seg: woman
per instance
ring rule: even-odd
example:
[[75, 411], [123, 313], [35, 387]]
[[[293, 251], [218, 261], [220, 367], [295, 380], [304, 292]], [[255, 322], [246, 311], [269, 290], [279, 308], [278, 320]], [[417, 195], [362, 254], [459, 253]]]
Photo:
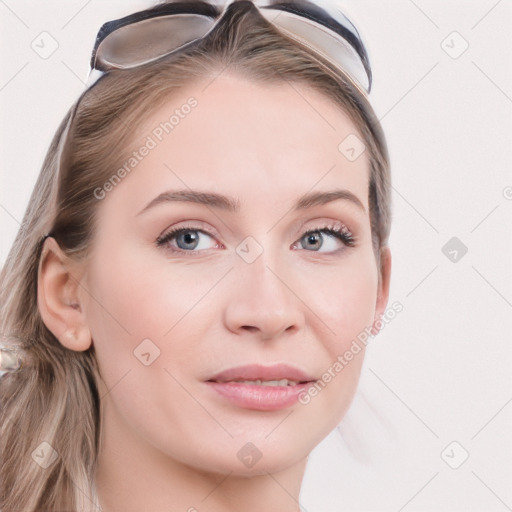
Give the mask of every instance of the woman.
[[376, 333], [388, 299], [391, 258], [387, 243], [390, 226], [390, 184], [386, 143], [367, 99], [372, 80], [366, 54], [353, 26], [340, 14], [335, 19], [315, 4], [300, 1], [258, 7], [249, 1], [236, 1], [220, 8], [198, 1], [163, 4], [104, 26], [96, 39], [90, 84], [61, 125], [50, 148], [20, 230], [1, 274], [1, 331], [5, 339], [2, 364], [9, 372], [2, 377], [2, 510], [116, 510], [298, 511], [300, 487], [309, 452], [339, 424], [354, 395], [364, 355], [364, 343], [353, 349], [362, 332]]

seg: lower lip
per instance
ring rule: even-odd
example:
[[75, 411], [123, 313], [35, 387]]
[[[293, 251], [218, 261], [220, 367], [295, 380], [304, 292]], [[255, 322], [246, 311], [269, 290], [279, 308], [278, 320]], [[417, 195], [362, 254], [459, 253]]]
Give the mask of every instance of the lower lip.
[[219, 382], [207, 381], [206, 383], [219, 394], [237, 406], [248, 409], [267, 411], [279, 410], [291, 406], [297, 402], [299, 395], [307, 389], [313, 382], [304, 383], [290, 386], [274, 386], [254, 385], [235, 382]]

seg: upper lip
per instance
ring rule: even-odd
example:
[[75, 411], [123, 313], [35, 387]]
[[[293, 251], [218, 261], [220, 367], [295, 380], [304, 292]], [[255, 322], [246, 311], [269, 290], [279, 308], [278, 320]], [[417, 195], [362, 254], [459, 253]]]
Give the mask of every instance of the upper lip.
[[285, 364], [276, 364], [268, 366], [258, 365], [248, 365], [230, 368], [212, 376], [208, 381], [223, 382], [227, 382], [235, 380], [260, 380], [264, 381], [275, 380], [281, 380], [286, 379], [291, 381], [306, 382], [318, 380], [296, 367]]

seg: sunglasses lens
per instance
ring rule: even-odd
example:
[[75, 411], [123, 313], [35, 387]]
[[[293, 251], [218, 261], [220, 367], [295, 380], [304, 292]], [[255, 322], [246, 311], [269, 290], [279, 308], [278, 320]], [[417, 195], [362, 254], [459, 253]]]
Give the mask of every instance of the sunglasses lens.
[[335, 66], [340, 67], [366, 91], [370, 89], [370, 78], [368, 72], [363, 63], [360, 56], [353, 46], [339, 35], [322, 25], [304, 17], [285, 11], [276, 11], [272, 9], [261, 9], [262, 13], [268, 20], [293, 39], [321, 55]]
[[175, 14], [171, 16], [151, 18], [121, 27], [110, 33], [98, 46], [95, 57], [95, 69], [106, 71], [110, 69], [122, 69], [134, 67], [153, 61], [176, 50], [189, 43], [203, 37], [211, 28], [215, 22], [214, 18], [197, 14]]

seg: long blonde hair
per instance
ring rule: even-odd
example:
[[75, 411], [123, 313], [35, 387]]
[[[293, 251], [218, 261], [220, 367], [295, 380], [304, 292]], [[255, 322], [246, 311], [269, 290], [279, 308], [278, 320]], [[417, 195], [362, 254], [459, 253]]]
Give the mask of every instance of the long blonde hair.
[[[142, 67], [108, 73], [91, 89], [85, 91], [63, 120], [52, 141], [18, 233], [0, 275], [0, 332], [3, 344], [20, 348], [27, 363], [19, 372], [7, 373], [0, 378], [2, 466], [1, 471], [2, 492], [0, 506], [3, 511], [85, 511], [98, 509], [94, 487], [100, 425], [99, 373], [94, 348], [81, 352], [66, 349], [43, 323], [37, 306], [37, 277], [43, 234], [51, 233], [65, 253], [77, 259], [86, 259], [94, 234], [98, 201], [93, 191], [103, 185], [124, 159], [134, 139], [133, 131], [173, 94], [197, 79], [215, 76], [226, 68], [256, 82], [300, 82], [320, 91], [346, 112], [359, 130], [370, 156], [369, 204], [374, 252], [379, 263], [380, 249], [386, 245], [390, 228], [390, 177], [386, 143], [379, 124], [367, 100], [340, 71], [283, 35], [261, 17], [252, 3], [240, 2], [229, 17], [197, 45]], [[34, 461], [37, 451], [51, 448], [58, 456], [46, 469]], [[63, 135], [71, 117], [72, 121], [65, 148]]]

